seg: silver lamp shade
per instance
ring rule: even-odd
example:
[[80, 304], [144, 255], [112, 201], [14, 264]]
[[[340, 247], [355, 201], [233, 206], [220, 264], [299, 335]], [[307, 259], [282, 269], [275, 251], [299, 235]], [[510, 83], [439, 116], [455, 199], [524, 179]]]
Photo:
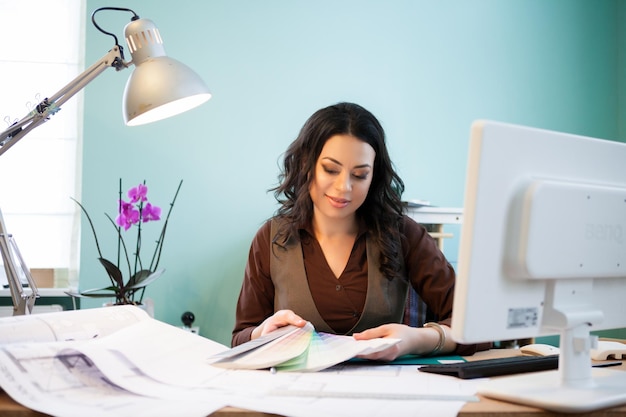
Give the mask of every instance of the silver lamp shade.
[[128, 80], [124, 91], [123, 108], [123, 114], [125, 123], [130, 126], [137, 126], [179, 114], [200, 105], [211, 98], [211, 94], [208, 88], [199, 76], [185, 64], [166, 56], [159, 30], [150, 19], [137, 19], [128, 24], [125, 29], [125, 35], [135, 68]]

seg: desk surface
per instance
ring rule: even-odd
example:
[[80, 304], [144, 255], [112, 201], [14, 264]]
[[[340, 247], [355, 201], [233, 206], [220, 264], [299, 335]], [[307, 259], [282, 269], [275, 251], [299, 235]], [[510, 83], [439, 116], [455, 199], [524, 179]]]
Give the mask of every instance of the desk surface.
[[[556, 416], [563, 415], [548, 412], [539, 409], [486, 398], [479, 396], [480, 401], [466, 403], [459, 413], [457, 417], [475, 417], [479, 416], [498, 417], [523, 417]], [[0, 391], [0, 415], [14, 417], [43, 417], [48, 416], [27, 408], [13, 401], [4, 391]], [[277, 415], [239, 409], [231, 407], [226, 407], [210, 415], [213, 417], [264, 417]], [[626, 416], [626, 405], [599, 411], [591, 413], [577, 414], [578, 417], [611, 417]], [[484, 352], [479, 352], [466, 359], [475, 360], [511, 356], [512, 349], [495, 349]], [[626, 362], [622, 361], [622, 366], [611, 368], [626, 371]]]

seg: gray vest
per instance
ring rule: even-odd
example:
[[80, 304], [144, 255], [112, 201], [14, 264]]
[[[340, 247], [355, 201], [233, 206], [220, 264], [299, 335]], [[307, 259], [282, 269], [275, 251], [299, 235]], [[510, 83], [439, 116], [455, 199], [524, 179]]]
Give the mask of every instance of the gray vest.
[[[271, 248], [270, 261], [270, 271], [275, 290], [274, 305], [274, 310], [289, 309], [313, 324], [317, 331], [329, 333], [335, 333], [322, 317], [315, 304], [309, 286], [305, 270], [301, 244], [299, 240], [292, 238], [283, 247], [271, 243], [275, 236], [278, 229], [278, 222], [274, 219], [271, 224], [270, 243]], [[368, 283], [365, 304], [360, 319], [356, 324], [347, 334], [358, 332], [384, 324], [391, 323], [400, 323], [403, 317], [405, 302], [407, 296], [408, 280], [397, 278], [389, 280], [380, 272], [378, 247], [367, 238], [366, 245], [368, 264]]]

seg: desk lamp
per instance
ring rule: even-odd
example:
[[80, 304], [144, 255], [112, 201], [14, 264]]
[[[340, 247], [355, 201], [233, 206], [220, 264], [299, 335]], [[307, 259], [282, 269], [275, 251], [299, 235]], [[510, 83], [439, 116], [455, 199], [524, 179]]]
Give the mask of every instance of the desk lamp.
[[[59, 111], [61, 106], [109, 67], [114, 68], [119, 71], [134, 65], [135, 67], [126, 84], [123, 100], [123, 115], [125, 123], [130, 126], [142, 125], [176, 115], [196, 107], [210, 99], [211, 94], [201, 78], [190, 68], [166, 55], [158, 28], [150, 19], [142, 19], [131, 9], [113, 7], [104, 7], [93, 11], [91, 19], [95, 27], [103, 33], [112, 36], [115, 42], [113, 48], [99, 60], [54, 95], [41, 101], [28, 115], [13, 124], [0, 134], [0, 155], [4, 154], [7, 150], [32, 130], [50, 119], [52, 115]], [[0, 249], [11, 293], [15, 315], [31, 314], [38, 293], [37, 287], [21, 255], [12, 235], [8, 234], [0, 210]], [[132, 59], [129, 63], [125, 61], [123, 48], [114, 34], [105, 31], [95, 22], [95, 14], [103, 10], [109, 10], [129, 12], [134, 15], [124, 29], [125, 35]], [[20, 271], [25, 277], [31, 292], [24, 291], [20, 277]]]

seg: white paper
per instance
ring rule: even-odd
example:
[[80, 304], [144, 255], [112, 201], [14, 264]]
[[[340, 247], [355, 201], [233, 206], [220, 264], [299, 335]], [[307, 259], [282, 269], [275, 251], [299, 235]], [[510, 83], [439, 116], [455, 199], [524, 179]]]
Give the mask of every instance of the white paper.
[[[213, 366], [211, 357], [229, 351], [227, 347], [197, 335], [144, 316], [140, 309], [131, 310], [130, 317], [116, 306], [103, 311], [81, 314], [49, 313], [62, 315], [38, 318], [23, 326], [37, 328], [43, 323], [55, 330], [50, 333], [61, 341], [0, 343], [0, 386], [14, 399], [27, 407], [47, 414], [72, 417], [79, 416], [205, 416], [227, 405], [292, 417], [345, 416], [377, 417], [422, 415], [447, 417], [456, 415], [466, 401], [474, 400], [476, 381], [419, 372], [416, 365], [338, 365], [319, 372], [278, 372], [274, 374], [266, 370], [232, 370]], [[0, 319], [0, 327], [13, 326], [28, 319]], [[113, 331], [110, 320], [119, 312], [120, 330]], [[106, 336], [96, 324], [105, 322], [110, 328]], [[108, 319], [94, 318], [103, 312]]]
[[223, 407], [225, 403], [220, 401], [206, 401], [206, 396], [199, 401], [189, 401], [185, 399], [158, 398], [136, 395], [113, 384], [83, 354], [69, 355], [59, 358], [58, 353], [72, 347], [75, 342], [47, 342], [36, 345], [32, 344], [25, 345], [13, 344], [0, 348], [0, 385], [9, 396], [26, 407], [48, 414], [67, 417], [100, 416], [178, 416], [201, 417]]
[[89, 340], [108, 335], [133, 324], [150, 319], [146, 312], [136, 306], [126, 305], [112, 307], [45, 313], [30, 315], [13, 316], [0, 318], [0, 345], [11, 343], [42, 342], [73, 340]]

